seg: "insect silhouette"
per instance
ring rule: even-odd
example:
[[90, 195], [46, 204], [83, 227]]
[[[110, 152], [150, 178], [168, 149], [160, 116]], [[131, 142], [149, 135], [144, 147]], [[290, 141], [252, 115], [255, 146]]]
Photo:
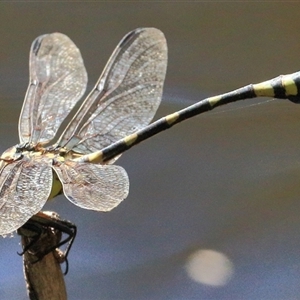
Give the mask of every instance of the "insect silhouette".
[[[163, 32], [154, 28], [139, 28], [127, 34], [116, 47], [96, 85], [85, 99], [63, 131], [61, 125], [86, 90], [87, 75], [79, 50], [68, 37], [60, 33], [42, 35], [33, 42], [30, 52], [30, 80], [19, 121], [19, 144], [5, 151], [0, 158], [0, 235], [5, 235], [18, 229], [42, 209], [47, 200], [63, 192], [66, 198], [78, 207], [99, 211], [110, 211], [128, 196], [129, 182], [126, 171], [121, 167], [113, 164], [123, 152], [144, 140], [184, 120], [224, 104], [244, 99], [264, 96], [291, 100], [299, 103], [300, 79], [299, 72], [282, 76], [257, 84], [252, 84], [218, 96], [210, 97], [160, 119], [148, 125], [154, 116], [161, 100], [167, 65], [167, 45]], [[61, 129], [61, 135], [57, 136]]]

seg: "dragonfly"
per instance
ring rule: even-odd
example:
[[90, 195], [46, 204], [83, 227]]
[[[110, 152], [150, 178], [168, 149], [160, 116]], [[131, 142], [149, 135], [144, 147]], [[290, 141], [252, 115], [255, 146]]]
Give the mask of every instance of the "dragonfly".
[[190, 106], [159, 119], [149, 125], [153, 118], [161, 101], [167, 65], [167, 44], [163, 32], [154, 28], [138, 28], [128, 33], [120, 42], [115, 49], [95, 86], [79, 107], [65, 128], [61, 128], [86, 90], [87, 75], [80, 52], [73, 42], [65, 35], [59, 33], [45, 34], [35, 39], [31, 46], [29, 63], [30, 69], [30, 79], [19, 121], [19, 144], [5, 151], [0, 158], [0, 235], [6, 235], [16, 230], [41, 211], [47, 200], [63, 193], [68, 200], [81, 208], [104, 212], [109, 211], [120, 204], [129, 194], [129, 181], [126, 171], [121, 167], [113, 164], [122, 153], [141, 142], [169, 128], [182, 121], [228, 103], [255, 97], [269, 97], [289, 100], [295, 103], [300, 103], [300, 72], [281, 76], [256, 84], [250, 84], [230, 92], [204, 99]]

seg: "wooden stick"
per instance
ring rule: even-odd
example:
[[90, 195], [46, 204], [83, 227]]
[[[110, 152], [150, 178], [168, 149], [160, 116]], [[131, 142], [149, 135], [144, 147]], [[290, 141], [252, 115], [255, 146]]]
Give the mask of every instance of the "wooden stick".
[[30, 300], [66, 300], [67, 298], [66, 289], [64, 281], [64, 277], [60, 265], [65, 259], [64, 254], [60, 249], [56, 248], [46, 255], [42, 255], [45, 251], [54, 247], [60, 242], [62, 234], [59, 230], [54, 229], [51, 227], [43, 227], [37, 238], [36, 237], [36, 232], [21, 227], [17, 232], [22, 236], [21, 240], [23, 249], [29, 249], [24, 252], [23, 257], [24, 274], [28, 293]]

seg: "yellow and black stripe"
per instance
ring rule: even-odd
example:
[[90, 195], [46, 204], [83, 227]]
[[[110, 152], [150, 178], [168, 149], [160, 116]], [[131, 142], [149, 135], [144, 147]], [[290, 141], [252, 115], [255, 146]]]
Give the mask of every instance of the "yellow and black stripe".
[[153, 136], [160, 132], [165, 130], [182, 121], [225, 104], [241, 100], [258, 97], [270, 97], [282, 99], [287, 99], [295, 103], [300, 103], [300, 72], [287, 75], [281, 75], [273, 79], [256, 84], [251, 84], [233, 91], [218, 96], [210, 97], [177, 112], [166, 116], [156, 121], [144, 128], [124, 138], [101, 150], [88, 155], [83, 156], [75, 160], [78, 161], [96, 163], [106, 162], [129, 149], [133, 146]]

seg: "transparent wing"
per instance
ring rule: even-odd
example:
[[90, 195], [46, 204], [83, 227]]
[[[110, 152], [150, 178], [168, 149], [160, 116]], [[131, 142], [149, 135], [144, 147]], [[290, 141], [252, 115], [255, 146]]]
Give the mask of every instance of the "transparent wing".
[[42, 163], [38, 163], [31, 161], [25, 161], [21, 160], [8, 164], [1, 170], [0, 181], [0, 235], [5, 235], [13, 232], [23, 225], [28, 219], [41, 210], [48, 198], [52, 187], [52, 169], [48, 164]]
[[38, 142], [45, 144], [51, 141], [55, 135], [61, 123], [77, 102], [85, 91], [87, 82], [87, 75], [79, 49], [76, 46], [68, 37], [60, 33], [53, 33], [40, 36], [34, 40], [31, 47], [29, 64], [30, 70], [30, 80], [19, 121], [19, 137], [21, 143], [28, 142], [35, 144]]
[[161, 101], [162, 91], [167, 65], [167, 47], [165, 38], [162, 32], [154, 28], [140, 28], [131, 32], [124, 37], [114, 51], [97, 83], [65, 130], [59, 140], [59, 145], [80, 153], [91, 153], [105, 147], [131, 133], [132, 133], [148, 124], [152, 119]]
[[77, 163], [72, 161], [68, 161], [62, 164], [53, 166], [59, 178], [63, 185], [63, 190], [66, 197], [68, 199], [74, 204], [82, 208], [99, 211], [109, 211], [118, 205], [127, 197], [129, 189], [129, 180], [126, 172], [122, 167], [113, 165], [98, 165], [87, 163]]

